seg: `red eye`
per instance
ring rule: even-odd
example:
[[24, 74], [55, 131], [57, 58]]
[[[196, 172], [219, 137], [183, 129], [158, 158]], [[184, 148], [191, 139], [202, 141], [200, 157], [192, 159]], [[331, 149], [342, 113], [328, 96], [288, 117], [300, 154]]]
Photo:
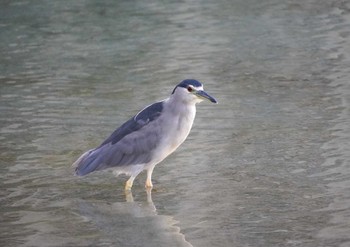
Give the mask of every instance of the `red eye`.
[[192, 92], [193, 90], [193, 88], [189, 86], [190, 87], [187, 87], [188, 92]]

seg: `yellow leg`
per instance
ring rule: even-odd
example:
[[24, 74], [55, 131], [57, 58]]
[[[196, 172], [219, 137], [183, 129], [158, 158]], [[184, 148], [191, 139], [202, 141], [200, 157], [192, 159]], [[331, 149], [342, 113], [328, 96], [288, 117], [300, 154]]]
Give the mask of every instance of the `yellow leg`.
[[152, 175], [154, 167], [151, 167], [151, 168], [147, 170], [147, 177], [145, 185], [145, 187], [149, 189], [153, 188], [152, 179]]
[[145, 186], [147, 189], [151, 189], [153, 186], [152, 181], [149, 179], [147, 179], [145, 185]]
[[125, 190], [131, 190], [132, 186], [133, 186], [133, 182], [135, 178], [134, 176], [131, 176], [127, 181], [125, 185]]

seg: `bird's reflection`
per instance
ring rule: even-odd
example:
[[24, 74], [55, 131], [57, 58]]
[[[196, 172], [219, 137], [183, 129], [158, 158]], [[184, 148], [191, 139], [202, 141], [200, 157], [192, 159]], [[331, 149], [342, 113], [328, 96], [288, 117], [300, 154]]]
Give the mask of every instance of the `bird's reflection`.
[[157, 215], [157, 211], [152, 199], [152, 190], [150, 189], [146, 189], [146, 191], [147, 199], [145, 203], [135, 202], [134, 199], [133, 195], [131, 190], [126, 190], [125, 193], [125, 201], [128, 203], [134, 205], [129, 209], [132, 209], [133, 212], [131, 213], [136, 217], [138, 217], [148, 215]]
[[97, 201], [90, 201], [84, 200], [80, 201], [78, 206], [80, 215], [97, 229], [101, 235], [106, 237], [111, 242], [121, 245], [144, 246], [173, 246], [175, 242], [177, 246], [193, 246], [186, 241], [184, 235], [180, 232], [180, 228], [177, 226], [178, 222], [171, 216], [167, 215], [158, 215], [156, 207], [152, 199], [152, 190], [146, 190], [146, 201], [135, 200], [131, 191], [126, 191], [122, 198], [120, 194], [118, 198], [123, 201], [109, 203], [103, 200]]
[[[150, 188], [146, 188], [147, 200], [148, 203], [153, 205], [154, 209], [156, 210], [156, 209], [153, 202], [152, 197], [152, 189]], [[134, 202], [134, 200], [133, 195], [131, 190], [125, 190], [125, 196], [126, 202]]]

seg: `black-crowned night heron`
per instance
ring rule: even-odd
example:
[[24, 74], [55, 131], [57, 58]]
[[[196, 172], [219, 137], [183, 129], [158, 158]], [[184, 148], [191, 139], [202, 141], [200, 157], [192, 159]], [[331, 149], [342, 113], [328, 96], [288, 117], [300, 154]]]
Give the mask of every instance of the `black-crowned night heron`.
[[153, 188], [151, 178], [155, 165], [159, 163], [178, 148], [180, 144], [184, 142], [188, 135], [192, 126], [196, 112], [196, 103], [200, 103], [203, 99], [207, 99], [214, 103], [218, 102], [203, 90], [203, 85], [196, 80], [189, 79], [183, 81], [176, 86], [169, 98], [148, 106], [141, 111], [113, 132], [101, 145], [82, 154], [74, 164], [75, 168], [75, 174], [81, 176], [85, 175], [94, 171], [110, 168], [114, 169], [116, 174], [123, 174], [131, 175], [125, 186], [125, 190], [130, 190], [137, 175], [145, 169], [147, 172], [146, 188]]

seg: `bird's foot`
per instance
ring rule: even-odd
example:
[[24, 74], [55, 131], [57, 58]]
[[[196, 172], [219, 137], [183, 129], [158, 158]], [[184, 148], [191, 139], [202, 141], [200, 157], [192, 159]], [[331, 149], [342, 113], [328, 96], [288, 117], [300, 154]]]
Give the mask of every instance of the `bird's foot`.
[[133, 181], [130, 181], [130, 179], [126, 182], [125, 187], [125, 191], [130, 191], [133, 185]]
[[126, 202], [134, 202], [133, 194], [132, 194], [131, 190], [125, 190], [125, 196]]
[[147, 179], [145, 184], [145, 188], [148, 189], [152, 189], [153, 187], [152, 181], [148, 179]]

